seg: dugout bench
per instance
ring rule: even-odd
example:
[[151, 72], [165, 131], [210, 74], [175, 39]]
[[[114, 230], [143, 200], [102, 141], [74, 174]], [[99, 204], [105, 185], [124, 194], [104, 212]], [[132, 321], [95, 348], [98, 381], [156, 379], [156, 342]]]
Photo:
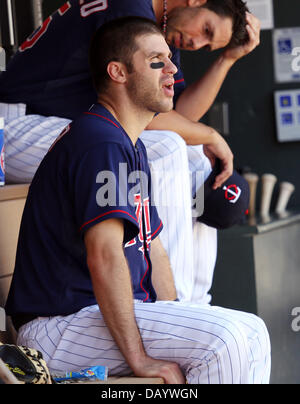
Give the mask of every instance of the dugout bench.
[[[7, 297], [14, 269], [17, 244], [20, 224], [25, 203], [29, 187], [28, 183], [18, 185], [7, 185], [0, 188], [0, 342], [5, 343], [16, 344], [16, 332], [9, 318], [5, 316], [4, 307]], [[109, 377], [106, 382], [96, 382], [100, 384], [164, 384], [163, 379], [157, 378], [115, 377]]]

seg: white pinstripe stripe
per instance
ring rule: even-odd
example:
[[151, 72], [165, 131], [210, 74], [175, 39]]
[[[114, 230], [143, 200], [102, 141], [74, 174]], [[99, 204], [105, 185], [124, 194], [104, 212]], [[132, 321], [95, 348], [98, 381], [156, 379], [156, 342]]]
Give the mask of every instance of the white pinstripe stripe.
[[[201, 145], [197, 146], [188, 146], [187, 148], [187, 152], [189, 165], [189, 169], [191, 173], [195, 173], [195, 172], [199, 171], [204, 173], [204, 180], [206, 180], [211, 172], [212, 170], [211, 165], [209, 161], [205, 155], [203, 151], [203, 147], [204, 146]], [[192, 195], [195, 195], [197, 189], [196, 188], [196, 183], [195, 178], [193, 178], [192, 187]]]
[[[36, 170], [42, 159], [47, 152], [50, 146], [68, 123], [70, 122], [69, 120], [52, 117], [47, 118], [36, 115], [31, 115], [27, 116], [23, 116], [10, 120], [6, 119], [5, 132], [5, 149], [6, 171], [6, 178], [7, 182], [31, 182]], [[10, 110], [14, 107], [11, 105]]]
[[10, 120], [17, 118], [21, 116], [24, 116], [26, 112], [26, 105], [24, 104], [12, 104], [0, 103], [0, 116], [5, 118], [7, 121]]
[[[243, 312], [238, 312], [234, 310], [220, 308], [218, 307], [216, 312], [210, 313], [209, 317], [215, 318], [217, 322], [222, 321], [223, 315], [233, 324], [237, 320], [247, 329], [248, 340], [254, 344], [257, 344], [257, 348], [251, 351], [251, 347], [249, 353], [249, 361], [255, 361], [254, 353], [259, 348], [258, 352], [263, 356], [263, 352], [270, 352], [271, 348], [270, 343], [268, 332], [262, 320], [252, 314], [247, 313]], [[270, 372], [270, 362], [265, 362], [264, 380], [268, 380]], [[188, 310], [184, 309], [180, 310], [191, 316], [191, 308], [195, 307], [197, 313], [199, 305], [195, 305], [191, 304]], [[254, 374], [252, 378], [255, 378]]]
[[[141, 139], [145, 143], [151, 167], [154, 192], [154, 197], [159, 214], [165, 226], [164, 230], [161, 234], [160, 237], [170, 259], [174, 274], [177, 292], [180, 299], [189, 301], [192, 297], [194, 278], [193, 249], [193, 240], [192, 225], [189, 169], [186, 149], [186, 145], [182, 138], [176, 133], [163, 131], [147, 131], [142, 134]], [[163, 202], [161, 207], [159, 201]]]
[[192, 302], [197, 302], [203, 304], [210, 304], [212, 296], [209, 294], [212, 285], [214, 270], [217, 258], [217, 230], [202, 223], [194, 221], [193, 230], [193, 239], [194, 269], [195, 267], [194, 276], [194, 286], [192, 298]]
[[[190, 217], [185, 216], [185, 212], [189, 212], [190, 200], [190, 196], [195, 194], [196, 188], [195, 177], [192, 177], [192, 191], [186, 199], [181, 201], [184, 208], [178, 212], [172, 211], [172, 218], [170, 217], [171, 211], [164, 212], [163, 209], [159, 209], [160, 216], [163, 218], [163, 222], [170, 223], [173, 217], [174, 223], [178, 223], [177, 230], [177, 237], [169, 224], [168, 229], [169, 235], [163, 243], [169, 255], [174, 252], [173, 259], [171, 259], [172, 266], [176, 275], [178, 288], [181, 294], [180, 296], [199, 303], [206, 304], [210, 302], [211, 298], [209, 294], [212, 283], [217, 254], [217, 230], [196, 222], [193, 218], [193, 229], [189, 224]], [[149, 160], [153, 160], [152, 167], [159, 167], [159, 159], [162, 158], [164, 163], [164, 170], [174, 173], [178, 167], [185, 167], [185, 172], [194, 172], [198, 171], [204, 173], [204, 180], [208, 177], [211, 171], [211, 167], [209, 161], [204, 155], [202, 146], [186, 146], [182, 139], [177, 139], [178, 135], [169, 132], [147, 131], [141, 137], [147, 148]], [[186, 174], [177, 188], [174, 184], [168, 184], [167, 191], [177, 199], [182, 197], [183, 193], [177, 191], [184, 189], [185, 183], [191, 181]], [[177, 153], [173, 153], [173, 159], [171, 163], [166, 159], [166, 142], [168, 142], [169, 151], [169, 155], [177, 149]], [[184, 239], [178, 235], [178, 230], [188, 236]], [[176, 255], [174, 246], [178, 246], [179, 251]], [[190, 288], [193, 284], [193, 288], [192, 295]], [[194, 258], [187, 258], [192, 255]], [[189, 244], [193, 242], [193, 247]], [[193, 231], [192, 235], [189, 234]]]
[[[142, 336], [145, 348], [149, 355], [156, 358], [176, 361], [185, 372], [189, 383], [267, 383], [269, 379], [270, 360], [269, 343], [268, 335], [264, 324], [255, 316], [230, 310], [200, 306], [191, 307], [187, 304], [177, 303], [160, 303], [152, 304], [135, 303], [137, 322]], [[34, 347], [41, 350], [52, 371], [65, 370], [73, 370], [98, 364], [109, 366], [111, 375], [123, 375], [130, 374], [130, 370], [126, 365], [122, 356], [116, 347], [103, 322], [97, 306], [92, 306], [82, 310], [78, 313], [65, 318], [59, 317], [36, 320], [23, 327], [20, 333], [18, 343]], [[257, 338], [253, 338], [253, 330], [255, 330]]]

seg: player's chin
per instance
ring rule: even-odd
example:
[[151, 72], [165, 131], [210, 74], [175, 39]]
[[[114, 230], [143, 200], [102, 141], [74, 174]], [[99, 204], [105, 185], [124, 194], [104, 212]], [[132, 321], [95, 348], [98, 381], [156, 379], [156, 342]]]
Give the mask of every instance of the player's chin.
[[170, 98], [165, 100], [159, 104], [159, 108], [160, 110], [156, 112], [165, 113], [170, 112], [173, 108], [174, 107], [173, 98]]

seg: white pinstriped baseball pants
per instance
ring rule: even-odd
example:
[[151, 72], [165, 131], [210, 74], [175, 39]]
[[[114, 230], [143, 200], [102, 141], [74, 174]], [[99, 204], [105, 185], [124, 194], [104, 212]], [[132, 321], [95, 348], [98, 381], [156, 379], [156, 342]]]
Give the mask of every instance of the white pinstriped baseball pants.
[[[175, 362], [179, 364], [189, 384], [268, 384], [270, 377], [270, 345], [269, 336], [263, 321], [254, 315], [216, 307], [171, 302], [143, 303], [135, 302], [135, 313], [137, 322], [147, 354], [154, 358]], [[88, 307], [75, 314], [64, 317], [39, 318], [21, 327], [17, 343], [37, 349], [42, 353], [51, 371], [73, 371], [97, 365], [108, 366], [110, 376], [124, 376], [132, 374], [109, 332], [97, 305]]]
[[[198, 171], [203, 173], [202, 180], [207, 179], [211, 169], [208, 159], [204, 156], [202, 146], [187, 147], [183, 139], [176, 133], [164, 131], [147, 131], [142, 134], [141, 138], [146, 147], [153, 178], [153, 188], [159, 214], [164, 224], [164, 229], [160, 237], [170, 259], [174, 275], [178, 296], [181, 300], [198, 302], [204, 304], [210, 303], [211, 297], [209, 293], [212, 282], [217, 253], [217, 234], [216, 230], [194, 221], [192, 217], [191, 204], [191, 195], [195, 193], [196, 183], [194, 182], [191, 190], [189, 174]], [[0, 116], [5, 116], [5, 131], [6, 177], [7, 181], [19, 183], [31, 181], [40, 162], [56, 138], [71, 121], [55, 117], [45, 117], [37, 115], [25, 115], [26, 108], [24, 104], [0, 104]]]

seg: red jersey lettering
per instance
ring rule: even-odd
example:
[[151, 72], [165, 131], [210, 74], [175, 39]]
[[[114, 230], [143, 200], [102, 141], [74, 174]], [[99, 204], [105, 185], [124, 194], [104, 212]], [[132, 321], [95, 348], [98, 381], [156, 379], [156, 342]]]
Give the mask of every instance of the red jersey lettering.
[[52, 20], [52, 16], [49, 16], [44, 22], [40, 28], [36, 31], [35, 32], [32, 37], [30, 37], [20, 46], [19, 51], [22, 52], [33, 47], [38, 40], [45, 34]]
[[106, 10], [108, 6], [108, 0], [96, 0], [92, 2], [87, 4], [82, 5], [80, 11], [83, 18], [87, 17], [92, 14], [98, 12]]
[[[136, 196], [135, 194], [136, 215], [139, 225], [139, 233], [138, 237], [139, 241], [143, 244], [139, 250], [143, 253], [144, 253], [144, 241], [146, 241], [147, 248], [149, 251], [149, 247], [151, 242], [151, 234], [150, 211], [150, 204], [149, 197], [145, 198], [142, 205], [141, 199], [141, 195], [137, 194]], [[125, 248], [126, 248], [130, 247], [136, 244], [137, 242], [136, 238], [125, 244]], [[144, 240], [143, 227], [143, 215], [145, 219], [146, 236], [146, 240]]]

